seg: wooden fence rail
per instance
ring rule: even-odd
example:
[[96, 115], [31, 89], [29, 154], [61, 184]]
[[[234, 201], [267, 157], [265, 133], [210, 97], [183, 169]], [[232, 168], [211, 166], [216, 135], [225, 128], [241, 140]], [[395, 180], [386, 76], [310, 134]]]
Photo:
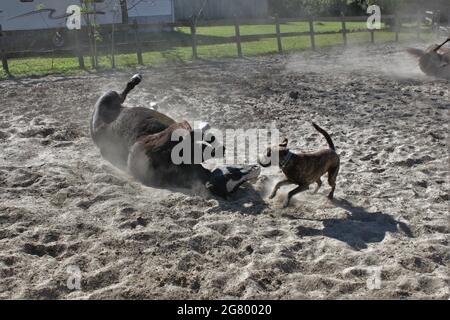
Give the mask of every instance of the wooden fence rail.
[[[198, 58], [198, 45], [235, 43], [238, 57], [243, 57], [242, 43], [273, 38], [277, 41], [278, 52], [283, 53], [283, 45], [282, 38], [287, 37], [296, 37], [309, 36], [312, 50], [316, 50], [316, 36], [335, 34], [342, 34], [343, 44], [348, 45], [347, 34], [352, 33], [369, 32], [372, 44], [375, 40], [375, 33], [388, 29], [377, 30], [361, 29], [349, 30], [346, 22], [362, 22], [367, 20], [367, 16], [343, 16], [337, 17], [314, 17], [291, 19], [274, 18], [260, 19], [251, 19], [241, 20], [236, 17], [232, 20], [198, 21], [185, 21], [169, 24], [152, 24], [138, 25], [136, 21], [129, 25], [112, 25], [112, 37], [109, 44], [98, 44], [98, 50], [111, 53], [111, 58], [112, 67], [115, 68], [115, 55], [125, 48], [129, 52], [131, 47], [135, 50], [138, 64], [143, 65], [143, 48], [153, 50], [161, 43], [176, 45], [181, 45], [172, 41], [146, 41], [140, 39], [140, 29], [156, 29], [161, 30], [165, 28], [186, 27], [190, 28], [190, 34], [193, 60]], [[2, 33], [0, 24], [0, 56], [4, 71], [9, 75], [8, 63], [7, 59], [22, 57], [31, 57], [51, 55], [73, 56], [77, 57], [81, 69], [85, 69], [84, 55], [89, 52], [89, 44], [80, 42], [80, 37], [87, 30], [71, 31], [75, 44], [70, 48], [33, 51], [6, 52], [5, 43], [8, 38], [8, 33]], [[383, 22], [394, 22], [395, 41], [399, 41], [399, 32], [416, 33], [420, 37], [423, 16], [419, 13], [415, 15], [386, 15], [381, 18]], [[210, 39], [198, 37], [198, 27], [207, 27], [209, 26], [234, 26], [234, 36], [216, 38]], [[241, 35], [240, 27], [247, 25], [274, 25], [274, 33], [251, 35]], [[281, 24], [297, 23], [304, 22], [309, 24], [309, 31], [297, 32], [281, 32]], [[316, 32], [314, 28], [314, 22], [341, 22], [341, 30]], [[115, 39], [115, 35], [120, 33], [133, 36], [133, 40], [124, 42]], [[400, 23], [405, 20], [416, 22], [416, 27], [402, 28]]]

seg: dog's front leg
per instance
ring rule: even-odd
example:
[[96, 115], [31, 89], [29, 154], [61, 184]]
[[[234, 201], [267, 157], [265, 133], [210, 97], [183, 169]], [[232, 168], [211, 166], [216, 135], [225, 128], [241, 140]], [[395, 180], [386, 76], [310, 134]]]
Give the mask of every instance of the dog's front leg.
[[283, 186], [289, 184], [291, 184], [292, 183], [288, 180], [283, 180], [279, 182], [278, 182], [275, 186], [272, 192], [269, 197], [269, 199], [273, 199], [275, 196], [278, 190]]
[[301, 185], [299, 186], [293, 190], [289, 192], [287, 197], [284, 203], [283, 208], [284, 208], [288, 207], [290, 200], [295, 194], [302, 192], [308, 189], [308, 185]]

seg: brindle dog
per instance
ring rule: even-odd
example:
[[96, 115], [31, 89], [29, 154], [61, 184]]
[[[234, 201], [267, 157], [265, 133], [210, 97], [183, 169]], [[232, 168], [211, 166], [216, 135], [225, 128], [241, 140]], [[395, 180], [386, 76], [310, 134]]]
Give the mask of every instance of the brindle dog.
[[312, 153], [302, 153], [294, 154], [288, 148], [288, 139], [285, 139], [279, 146], [267, 148], [264, 160], [258, 158], [258, 163], [265, 168], [272, 164], [271, 158], [273, 154], [278, 153], [279, 165], [286, 177], [286, 179], [279, 182], [275, 187], [269, 198], [274, 198], [277, 192], [282, 186], [292, 184], [299, 185], [295, 189], [289, 192], [287, 198], [284, 203], [284, 207], [288, 206], [291, 198], [296, 194], [308, 189], [310, 184], [317, 183], [317, 187], [314, 192], [315, 193], [319, 190], [322, 185], [321, 177], [328, 172], [328, 182], [332, 189], [328, 196], [329, 199], [333, 199], [336, 186], [336, 181], [340, 166], [340, 159], [335, 150], [335, 147], [329, 134], [324, 130], [314, 123], [312, 123], [315, 129], [321, 133], [326, 139], [329, 145], [330, 149], [323, 150]]

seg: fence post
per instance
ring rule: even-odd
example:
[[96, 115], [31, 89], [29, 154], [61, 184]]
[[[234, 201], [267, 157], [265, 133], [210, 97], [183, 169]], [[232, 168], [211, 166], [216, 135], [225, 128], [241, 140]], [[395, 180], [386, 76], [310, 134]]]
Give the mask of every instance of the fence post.
[[421, 28], [422, 20], [422, 16], [420, 10], [418, 10], [417, 13], [417, 28], [416, 32], [417, 34], [417, 38], [420, 39]]
[[191, 22], [191, 26], [190, 27], [191, 29], [192, 45], [193, 58], [194, 60], [198, 59], [197, 44], [196, 24], [196, 20], [194, 18]]
[[[437, 29], [436, 33], [437, 33], [436, 35], [439, 39], [441, 31], [440, 27], [441, 28], [440, 24], [441, 18], [441, 14], [440, 10], [437, 10], [436, 15], [437, 16], [436, 19], [437, 20], [436, 23], [436, 31]], [[450, 20], [449, 23], [450, 25]]]
[[242, 51], [241, 39], [240, 30], [239, 20], [238, 20], [237, 16], [234, 17], [235, 25], [235, 35], [237, 50], [238, 57], [240, 57], [241, 58], [243, 56]]
[[396, 11], [394, 20], [395, 30], [395, 41], [397, 42], [399, 41], [399, 37], [400, 23], [401, 23], [400, 20], [398, 13]]
[[95, 27], [93, 27], [89, 17], [91, 15], [87, 14], [86, 16], [86, 20], [87, 24], [86, 29], [88, 37], [90, 54], [90, 57], [92, 68], [95, 69], [97, 68], [97, 62], [96, 44], [95, 33], [93, 29]]
[[74, 38], [75, 38], [76, 56], [77, 54], [80, 69], [85, 69], [85, 66], [84, 59], [82, 51], [80, 47], [80, 43], [79, 36], [81, 30], [73, 30]]
[[310, 38], [311, 46], [312, 50], [316, 50], [315, 40], [314, 23], [314, 18], [312, 17], [311, 16], [309, 20]]
[[276, 15], [275, 18], [276, 33], [278, 49], [278, 52], [281, 53], [283, 52], [282, 43], [281, 33], [279, 19], [278, 15]]
[[112, 69], [114, 69], [116, 68], [115, 55], [115, 25], [113, 21], [112, 26], [111, 43], [111, 59]]
[[136, 51], [138, 63], [140, 65], [144, 65], [143, 61], [142, 52], [142, 48], [139, 39], [138, 28], [138, 24], [136, 19], [134, 19], [133, 24], [134, 34]]
[[5, 41], [4, 40], [4, 36], [2, 31], [2, 27], [0, 24], [0, 54], [2, 62], [2, 65], [3, 69], [8, 76], [10, 76], [9, 68], [7, 58], [7, 56], [5, 52], [4, 45]]
[[343, 37], [344, 45], [347, 46], [347, 36], [346, 23], [345, 19], [344, 12], [341, 12], [341, 17], [342, 29], [342, 33]]

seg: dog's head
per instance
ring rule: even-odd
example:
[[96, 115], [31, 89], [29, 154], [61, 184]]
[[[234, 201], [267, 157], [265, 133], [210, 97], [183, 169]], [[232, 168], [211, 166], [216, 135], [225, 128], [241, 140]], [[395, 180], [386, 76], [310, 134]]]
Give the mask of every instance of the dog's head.
[[262, 166], [263, 167], [268, 167], [274, 165], [279, 165], [282, 160], [286, 158], [289, 153], [290, 152], [288, 146], [287, 148], [288, 143], [288, 139], [286, 137], [281, 144], [273, 146], [267, 148], [265, 152], [262, 156], [258, 157], [258, 164]]

